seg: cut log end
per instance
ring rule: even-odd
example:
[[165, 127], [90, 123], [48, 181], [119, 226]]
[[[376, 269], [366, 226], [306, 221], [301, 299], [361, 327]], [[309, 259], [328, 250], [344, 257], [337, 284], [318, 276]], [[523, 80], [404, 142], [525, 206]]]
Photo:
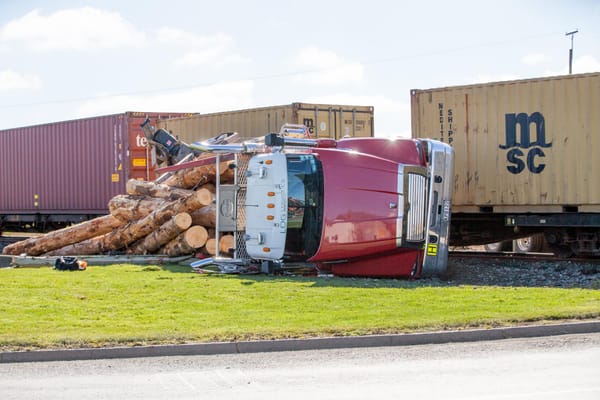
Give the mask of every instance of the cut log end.
[[203, 226], [196, 225], [189, 228], [184, 234], [186, 243], [192, 248], [197, 249], [205, 245], [208, 239], [208, 234], [207, 230]]
[[215, 194], [208, 189], [206, 188], [201, 188], [196, 191], [196, 197], [199, 203], [204, 206], [210, 205], [214, 200], [215, 198]]
[[216, 255], [217, 243], [215, 238], [209, 238], [206, 242], [204, 248], [205, 251], [210, 255]]
[[235, 248], [235, 243], [234, 236], [232, 235], [222, 235], [224, 236], [220, 237], [219, 244], [219, 248], [220, 252], [227, 253], [233, 252]]
[[189, 213], [180, 213], [173, 217], [173, 220], [176, 227], [181, 231], [188, 229], [191, 226], [192, 222], [192, 218]]

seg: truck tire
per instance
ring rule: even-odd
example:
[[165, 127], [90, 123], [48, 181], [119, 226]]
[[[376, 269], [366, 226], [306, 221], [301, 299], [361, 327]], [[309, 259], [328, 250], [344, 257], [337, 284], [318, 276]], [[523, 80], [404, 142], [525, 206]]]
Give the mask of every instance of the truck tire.
[[542, 250], [544, 246], [545, 238], [544, 240], [543, 234], [536, 234], [531, 236], [515, 240], [515, 251], [519, 253], [538, 252]]

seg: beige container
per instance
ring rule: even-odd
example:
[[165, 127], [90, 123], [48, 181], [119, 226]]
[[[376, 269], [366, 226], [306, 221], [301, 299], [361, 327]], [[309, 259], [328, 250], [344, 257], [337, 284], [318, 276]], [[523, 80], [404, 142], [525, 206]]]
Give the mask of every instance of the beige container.
[[450, 143], [455, 151], [455, 164], [453, 212], [509, 212], [600, 212], [600, 73], [585, 74], [411, 91], [412, 121], [412, 137], [433, 138]]
[[278, 132], [284, 123], [307, 125], [313, 138], [340, 138], [345, 136], [356, 137], [373, 137], [373, 124], [374, 108], [369, 106], [328, 105], [322, 104], [293, 103], [288, 105], [276, 106], [206, 114], [198, 114], [188, 117], [165, 120], [158, 123], [158, 127], [168, 130], [185, 142], [189, 143], [212, 137], [224, 132], [237, 132], [243, 137], [256, 137], [263, 136], [268, 133]]

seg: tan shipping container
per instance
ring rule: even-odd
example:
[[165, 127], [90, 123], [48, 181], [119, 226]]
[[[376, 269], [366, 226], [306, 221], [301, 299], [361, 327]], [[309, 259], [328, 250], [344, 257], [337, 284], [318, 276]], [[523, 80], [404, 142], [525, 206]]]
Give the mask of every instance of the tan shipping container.
[[412, 123], [412, 137], [433, 138], [450, 143], [455, 151], [455, 167], [453, 205], [453, 213], [466, 212], [523, 213], [600, 212], [600, 73], [583, 74], [411, 91]]
[[374, 108], [370, 106], [330, 105], [324, 104], [292, 103], [292, 104], [277, 106], [204, 114], [198, 114], [188, 117], [159, 121], [158, 128], [166, 129], [183, 141], [189, 143], [212, 137], [224, 132], [237, 132], [243, 137], [256, 137], [263, 136], [268, 133], [278, 132], [284, 123], [307, 125], [313, 138], [340, 138], [345, 136], [356, 137], [372, 137], [374, 132], [373, 124]]

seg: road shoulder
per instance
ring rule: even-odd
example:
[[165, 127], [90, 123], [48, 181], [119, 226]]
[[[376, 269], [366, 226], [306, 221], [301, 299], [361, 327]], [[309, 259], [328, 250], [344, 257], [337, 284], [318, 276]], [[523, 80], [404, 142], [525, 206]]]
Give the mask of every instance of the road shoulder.
[[316, 338], [277, 340], [202, 343], [171, 345], [161, 345], [125, 347], [69, 349], [0, 352], [0, 363], [37, 362], [126, 358], [169, 356], [209, 355], [311, 350], [369, 347], [403, 346], [499, 340], [506, 339], [593, 333], [600, 332], [600, 319], [588, 321], [482, 329], [472, 329], [432, 332], [383, 335]]

